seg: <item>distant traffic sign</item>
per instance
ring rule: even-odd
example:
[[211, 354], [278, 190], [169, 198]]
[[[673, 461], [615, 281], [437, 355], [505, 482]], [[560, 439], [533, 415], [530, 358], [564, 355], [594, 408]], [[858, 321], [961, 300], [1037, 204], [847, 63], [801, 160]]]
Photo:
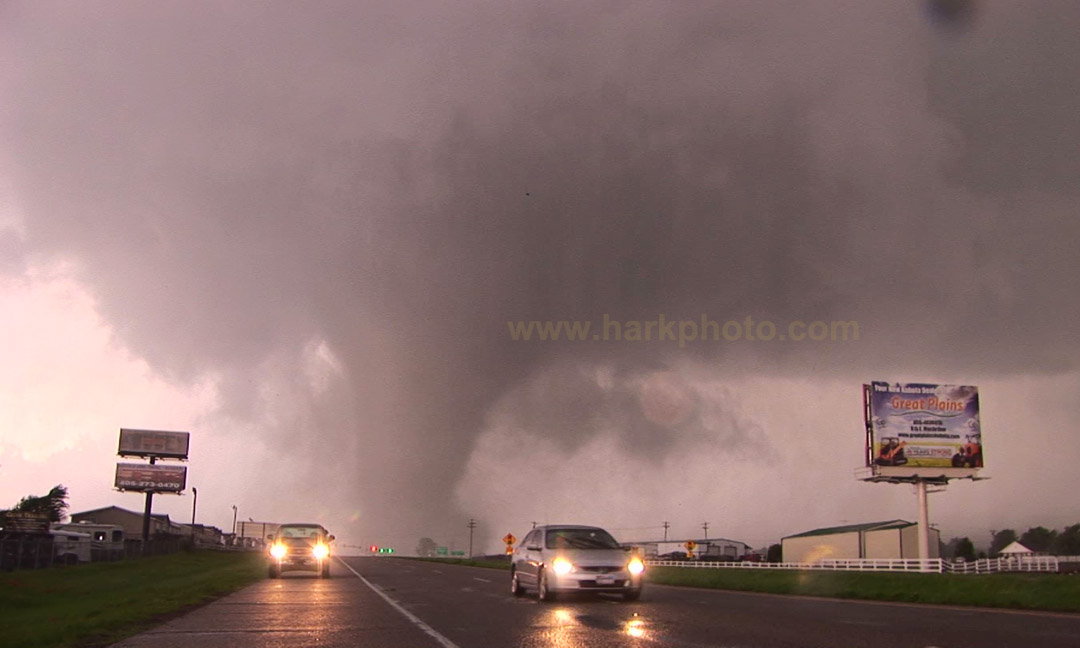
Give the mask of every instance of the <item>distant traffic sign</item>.
[[436, 554], [442, 556], [448, 555], [448, 548], [444, 546], [440, 547], [436, 547]]
[[452, 550], [451, 555], [456, 556], [464, 556], [466, 552], [462, 550], [456, 550], [458, 551], [453, 551]]
[[516, 538], [512, 533], [508, 533], [503, 539], [503, 542], [508, 545], [512, 545], [517, 542]]

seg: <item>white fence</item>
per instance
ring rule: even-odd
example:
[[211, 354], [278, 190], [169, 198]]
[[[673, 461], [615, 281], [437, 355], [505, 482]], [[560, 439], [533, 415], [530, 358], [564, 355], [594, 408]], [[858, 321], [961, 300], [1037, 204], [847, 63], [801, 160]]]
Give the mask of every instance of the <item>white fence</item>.
[[1031, 557], [984, 559], [968, 562], [946, 562], [945, 571], [964, 574], [1006, 572], [1018, 571], [1025, 572], [1059, 572], [1061, 559], [1051, 556], [1036, 556]]
[[843, 559], [823, 560], [811, 563], [787, 562], [774, 563], [764, 562], [729, 562], [650, 560], [645, 561], [646, 566], [663, 566], [704, 569], [766, 569], [799, 570], [864, 571], [979, 574], [1005, 572], [1059, 572], [1059, 559], [1055, 557], [1038, 556], [1036, 557], [985, 559], [972, 562], [958, 562], [942, 559]]

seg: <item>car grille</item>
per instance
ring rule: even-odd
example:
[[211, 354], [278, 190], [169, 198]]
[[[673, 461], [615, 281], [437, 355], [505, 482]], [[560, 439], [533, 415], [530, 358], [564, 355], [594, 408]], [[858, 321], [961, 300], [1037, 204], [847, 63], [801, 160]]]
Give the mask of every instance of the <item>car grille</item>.
[[623, 567], [619, 566], [611, 567], [613, 566], [580, 566], [576, 569], [581, 572], [605, 574], [619, 572], [623, 570]]
[[306, 541], [302, 540], [287, 540], [283, 543], [286, 548], [287, 556], [293, 558], [293, 557], [308, 558], [312, 557], [313, 546]]
[[599, 584], [594, 581], [579, 581], [579, 588], [603, 588], [622, 587], [626, 584], [624, 580], [615, 580], [610, 583]]

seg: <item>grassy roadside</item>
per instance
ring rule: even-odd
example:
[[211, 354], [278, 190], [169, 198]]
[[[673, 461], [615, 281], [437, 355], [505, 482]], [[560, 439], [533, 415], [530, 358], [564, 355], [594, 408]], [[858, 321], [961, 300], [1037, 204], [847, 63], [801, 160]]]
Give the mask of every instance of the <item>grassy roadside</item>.
[[938, 574], [870, 573], [863, 572], [713, 569], [693, 569], [673, 567], [652, 567], [647, 571], [649, 583], [782, 594], [950, 605], [993, 607], [1070, 612], [1080, 612], [1080, 577], [1070, 575], [1005, 573], [980, 575]]
[[181, 610], [207, 602], [265, 577], [265, 561], [260, 553], [198, 551], [126, 561], [27, 571], [0, 573], [0, 646], [34, 646], [40, 648], [80, 647], [105, 645], [145, 629]]

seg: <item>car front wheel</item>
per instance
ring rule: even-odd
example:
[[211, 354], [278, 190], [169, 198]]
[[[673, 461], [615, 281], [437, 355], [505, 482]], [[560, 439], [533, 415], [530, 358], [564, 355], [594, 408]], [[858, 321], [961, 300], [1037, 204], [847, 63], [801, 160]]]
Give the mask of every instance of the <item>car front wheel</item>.
[[543, 602], [549, 602], [554, 601], [556, 597], [555, 593], [549, 587], [548, 578], [545, 570], [540, 570], [538, 578], [538, 599]]
[[521, 585], [517, 571], [513, 570], [511, 574], [511, 594], [516, 597], [521, 597], [525, 591], [524, 587]]
[[641, 596], [642, 592], [642, 588], [638, 587], [627, 590], [622, 595], [623, 600], [628, 602], [637, 601]]

